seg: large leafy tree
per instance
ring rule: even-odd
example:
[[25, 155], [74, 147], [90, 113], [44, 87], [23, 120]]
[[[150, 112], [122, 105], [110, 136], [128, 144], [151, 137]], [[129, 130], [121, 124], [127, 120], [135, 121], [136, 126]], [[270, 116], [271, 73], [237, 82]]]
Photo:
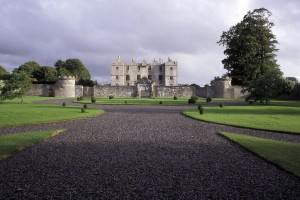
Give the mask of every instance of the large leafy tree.
[[13, 73], [21, 73], [19, 72], [26, 73], [31, 78], [32, 82], [37, 82], [37, 80], [34, 76], [34, 73], [40, 69], [41, 67], [39, 63], [35, 61], [29, 61], [25, 63], [20, 66], [19, 67], [19, 68], [14, 69]]
[[283, 76], [283, 74], [280, 69], [276, 67], [265, 72], [265, 73], [254, 80], [250, 81], [247, 86], [247, 87], [244, 88], [244, 92], [249, 92], [249, 96], [246, 98], [249, 100], [251, 99], [255, 101], [259, 101], [262, 103], [268, 103], [271, 96], [272, 97], [277, 96], [283, 94], [288, 94], [292, 91], [293, 87], [290, 81], [286, 80]]
[[48, 66], [43, 66], [33, 72], [33, 76], [37, 81], [37, 83], [45, 84], [46, 83], [55, 83], [57, 81], [58, 77], [58, 73], [56, 69], [52, 67]]
[[246, 14], [241, 22], [232, 27], [227, 31], [222, 34], [218, 43], [226, 47], [224, 53], [226, 58], [222, 60], [224, 67], [228, 72], [227, 73], [232, 79], [234, 84], [247, 85], [249, 81], [254, 80], [262, 75], [269, 70], [279, 67], [276, 62], [276, 53], [279, 49], [276, 49], [277, 40], [271, 29], [274, 25], [268, 18], [273, 14], [264, 8], [260, 8]]
[[5, 81], [1, 92], [0, 99], [3, 100], [8, 99], [12, 99], [17, 98], [15, 97], [21, 98], [21, 103], [23, 103], [23, 99], [28, 91], [30, 90], [31, 86], [31, 79], [27, 73], [23, 72], [14, 72], [10, 77], [10, 79]]
[[9, 78], [10, 73], [6, 71], [6, 69], [4, 67], [0, 66], [0, 80], [5, 80]]
[[84, 65], [79, 59], [67, 59], [66, 61], [58, 60], [55, 64], [55, 68], [57, 69], [59, 76], [75, 76], [77, 82], [84, 80], [85, 81], [90, 80], [91, 78], [90, 72], [88, 70]]

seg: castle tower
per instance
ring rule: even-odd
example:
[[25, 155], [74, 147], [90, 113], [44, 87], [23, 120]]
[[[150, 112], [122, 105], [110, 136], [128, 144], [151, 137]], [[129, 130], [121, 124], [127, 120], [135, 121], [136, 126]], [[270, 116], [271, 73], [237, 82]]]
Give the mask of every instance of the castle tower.
[[65, 77], [60, 77], [57, 81], [54, 86], [54, 96], [57, 97], [75, 97], [75, 77], [73, 76], [63, 76]]

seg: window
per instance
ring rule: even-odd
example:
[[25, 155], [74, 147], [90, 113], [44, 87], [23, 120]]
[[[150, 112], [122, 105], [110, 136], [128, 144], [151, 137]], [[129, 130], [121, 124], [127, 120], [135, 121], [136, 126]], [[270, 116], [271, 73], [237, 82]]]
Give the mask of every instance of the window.
[[173, 70], [173, 67], [170, 67], [170, 70]]
[[161, 72], [162, 70], [162, 66], [160, 64], [159, 69]]
[[149, 65], [148, 70], [151, 70], [151, 66], [150, 67]]
[[140, 71], [140, 66], [138, 66], [138, 70]]
[[159, 75], [159, 81], [162, 81], [163, 77], [162, 79], [162, 75]]
[[116, 70], [120, 69], [118, 68], [120, 67], [116, 67]]
[[126, 79], [127, 81], [130, 80], [130, 75], [126, 75]]
[[173, 76], [170, 76], [170, 80], [173, 80]]
[[129, 66], [127, 66], [126, 69], [129, 70]]
[[148, 75], [148, 79], [151, 80], [152, 78], [152, 76], [150, 75]]
[[117, 77], [116, 75], [116, 79], [119, 79], [118, 75]]
[[137, 75], [137, 80], [140, 80], [140, 75]]
[[131, 84], [127, 83], [127, 87], [128, 86]]

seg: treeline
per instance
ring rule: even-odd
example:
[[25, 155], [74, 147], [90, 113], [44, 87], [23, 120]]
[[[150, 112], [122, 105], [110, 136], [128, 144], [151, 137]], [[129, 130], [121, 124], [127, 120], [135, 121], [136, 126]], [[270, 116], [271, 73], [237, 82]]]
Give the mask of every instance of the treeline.
[[91, 75], [89, 71], [79, 59], [68, 59], [64, 61], [59, 59], [54, 65], [54, 67], [48, 66], [41, 66], [38, 62], [34, 61], [30, 61], [23, 64], [17, 68], [15, 68], [11, 75], [4, 67], [0, 66], [0, 80], [9, 80], [13, 74], [18, 73], [24, 73], [30, 77], [31, 83], [38, 84], [52, 84], [56, 82], [60, 76], [76, 76], [76, 84], [81, 85], [88, 86], [92, 86], [97, 85], [97, 81], [91, 80]]

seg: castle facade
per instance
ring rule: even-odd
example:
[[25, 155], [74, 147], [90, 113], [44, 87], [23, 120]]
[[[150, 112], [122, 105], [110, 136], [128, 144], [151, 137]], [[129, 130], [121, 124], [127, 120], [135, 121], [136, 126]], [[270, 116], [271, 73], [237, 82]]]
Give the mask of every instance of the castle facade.
[[137, 83], [141, 81], [146, 79], [147, 81], [155, 83], [155, 85], [160, 86], [178, 86], [178, 68], [177, 61], [174, 61], [168, 58], [168, 62], [163, 63], [159, 60], [154, 59], [152, 63], [147, 63], [144, 59], [141, 63], [137, 63], [133, 58], [130, 63], [125, 63], [121, 61], [120, 56], [111, 64], [111, 86], [133, 86]]

